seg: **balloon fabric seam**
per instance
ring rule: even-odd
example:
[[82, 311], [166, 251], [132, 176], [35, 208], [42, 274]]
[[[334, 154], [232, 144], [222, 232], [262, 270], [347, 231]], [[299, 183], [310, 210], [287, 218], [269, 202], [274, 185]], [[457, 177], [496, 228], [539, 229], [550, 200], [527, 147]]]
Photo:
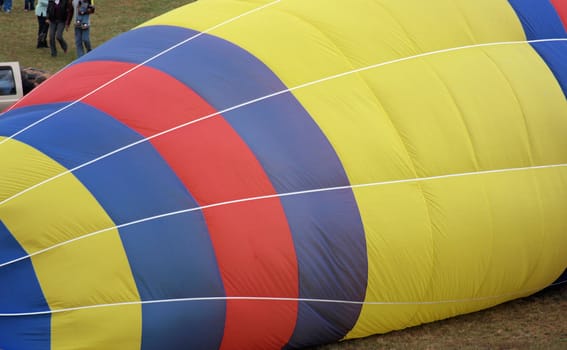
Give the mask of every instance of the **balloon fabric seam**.
[[402, 179], [370, 183], [323, 188], [283, 193], [278, 193], [270, 195], [257, 196], [210, 204], [161, 214], [140, 219], [95, 231], [51, 246], [26, 255], [0, 264], [1, 268], [46, 252], [71, 243], [106, 232], [166, 217], [207, 209], [222, 206], [265, 199], [278, 198], [322, 192], [369, 187], [392, 185], [398, 184], [424, 182], [452, 178], [500, 173], [514, 172], [545, 169], [567, 167], [567, 163], [563, 164], [557, 164], [512, 168], [489, 170], [453, 174], [449, 174], [427, 177]]

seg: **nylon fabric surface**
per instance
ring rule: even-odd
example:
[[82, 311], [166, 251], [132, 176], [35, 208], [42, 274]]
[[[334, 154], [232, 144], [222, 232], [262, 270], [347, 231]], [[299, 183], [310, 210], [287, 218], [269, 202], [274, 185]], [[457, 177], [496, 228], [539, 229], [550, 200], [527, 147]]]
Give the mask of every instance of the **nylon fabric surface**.
[[248, 349], [297, 349], [397, 330], [483, 309], [536, 292], [565, 278], [567, 248], [567, 64], [566, 6], [562, 0], [447, 0], [303, 1], [199, 0], [149, 21], [106, 42], [56, 74], [0, 116], [0, 283], [13, 289], [0, 291], [0, 349]]

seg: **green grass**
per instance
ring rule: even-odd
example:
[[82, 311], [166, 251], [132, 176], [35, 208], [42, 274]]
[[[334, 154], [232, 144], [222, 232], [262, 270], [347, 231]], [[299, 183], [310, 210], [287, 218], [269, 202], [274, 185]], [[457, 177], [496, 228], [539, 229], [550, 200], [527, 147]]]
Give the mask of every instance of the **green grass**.
[[[319, 350], [431, 349], [567, 349], [567, 284], [547, 289], [530, 297], [509, 302], [487, 310], [382, 335], [313, 348]], [[34, 67], [55, 73], [76, 58], [73, 43], [73, 32], [71, 28], [64, 36], [70, 45], [70, 50], [66, 55], [60, 54], [55, 58], [51, 57], [48, 49], [36, 49], [37, 20], [33, 12], [23, 12], [23, 1], [15, 0], [13, 12], [9, 14], [0, 13], [0, 32], [2, 36], [0, 43], [0, 61], [19, 61], [23, 67]], [[155, 0], [96, 0], [96, 14], [92, 16], [91, 39], [95, 47], [151, 18], [191, 1]]]
[[[22, 67], [33, 67], [54, 73], [76, 59], [76, 52], [74, 46], [74, 32], [72, 26], [63, 35], [69, 46], [68, 54], [63, 54], [58, 45], [58, 57], [51, 57], [49, 49], [37, 49], [37, 18], [33, 11], [25, 12], [23, 8], [23, 0], [14, 0], [12, 12], [8, 14], [0, 11], [0, 31], [2, 38], [0, 42], [0, 61], [19, 61]], [[96, 13], [91, 16], [91, 43], [96, 47], [108, 40], [150, 19], [194, 0], [183, 0], [179, 1], [169, 0], [96, 0]]]

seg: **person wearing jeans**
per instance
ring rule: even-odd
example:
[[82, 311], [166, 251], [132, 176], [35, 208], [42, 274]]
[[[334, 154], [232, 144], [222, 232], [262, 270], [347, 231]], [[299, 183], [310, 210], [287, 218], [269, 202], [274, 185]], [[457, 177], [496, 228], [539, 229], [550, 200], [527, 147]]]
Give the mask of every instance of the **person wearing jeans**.
[[92, 0], [73, 0], [73, 7], [75, 10], [75, 45], [78, 57], [84, 56], [85, 52], [91, 51], [90, 34], [90, 14], [94, 13], [94, 5]]
[[11, 12], [12, 6], [12, 0], [4, 0], [3, 3], [3, 11], [7, 13]]
[[68, 29], [73, 16], [73, 9], [71, 0], [49, 0], [47, 12], [47, 18], [49, 25], [49, 45], [51, 52], [51, 56], [55, 57], [57, 54], [56, 39], [60, 45], [65, 54], [67, 52], [68, 46], [63, 36], [63, 30]]

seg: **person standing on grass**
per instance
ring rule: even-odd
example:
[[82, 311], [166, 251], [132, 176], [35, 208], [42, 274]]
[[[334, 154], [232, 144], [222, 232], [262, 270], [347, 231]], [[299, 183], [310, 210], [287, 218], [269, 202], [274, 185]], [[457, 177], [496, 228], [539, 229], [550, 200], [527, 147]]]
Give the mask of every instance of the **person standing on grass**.
[[11, 12], [12, 6], [12, 0], [4, 0], [3, 3], [3, 8], [2, 8], [4, 12], [9, 13]]
[[72, 0], [73, 7], [75, 10], [75, 45], [78, 57], [83, 56], [85, 52], [91, 51], [90, 34], [90, 15], [94, 13], [95, 9], [94, 4], [94, 0]]
[[73, 9], [71, 0], [49, 0], [47, 11], [47, 21], [49, 25], [49, 44], [51, 51], [51, 57], [57, 57], [56, 39], [65, 54], [67, 52], [68, 46], [63, 36], [63, 29], [68, 30], [71, 21], [73, 17]]
[[26, 11], [33, 10], [35, 9], [34, 4], [34, 0], [24, 0], [24, 10]]
[[48, 48], [47, 39], [48, 32], [49, 28], [49, 24], [47, 22], [47, 14], [48, 0], [38, 0], [38, 3], [36, 7], [35, 12], [38, 22], [38, 31], [37, 44], [37, 48]]

